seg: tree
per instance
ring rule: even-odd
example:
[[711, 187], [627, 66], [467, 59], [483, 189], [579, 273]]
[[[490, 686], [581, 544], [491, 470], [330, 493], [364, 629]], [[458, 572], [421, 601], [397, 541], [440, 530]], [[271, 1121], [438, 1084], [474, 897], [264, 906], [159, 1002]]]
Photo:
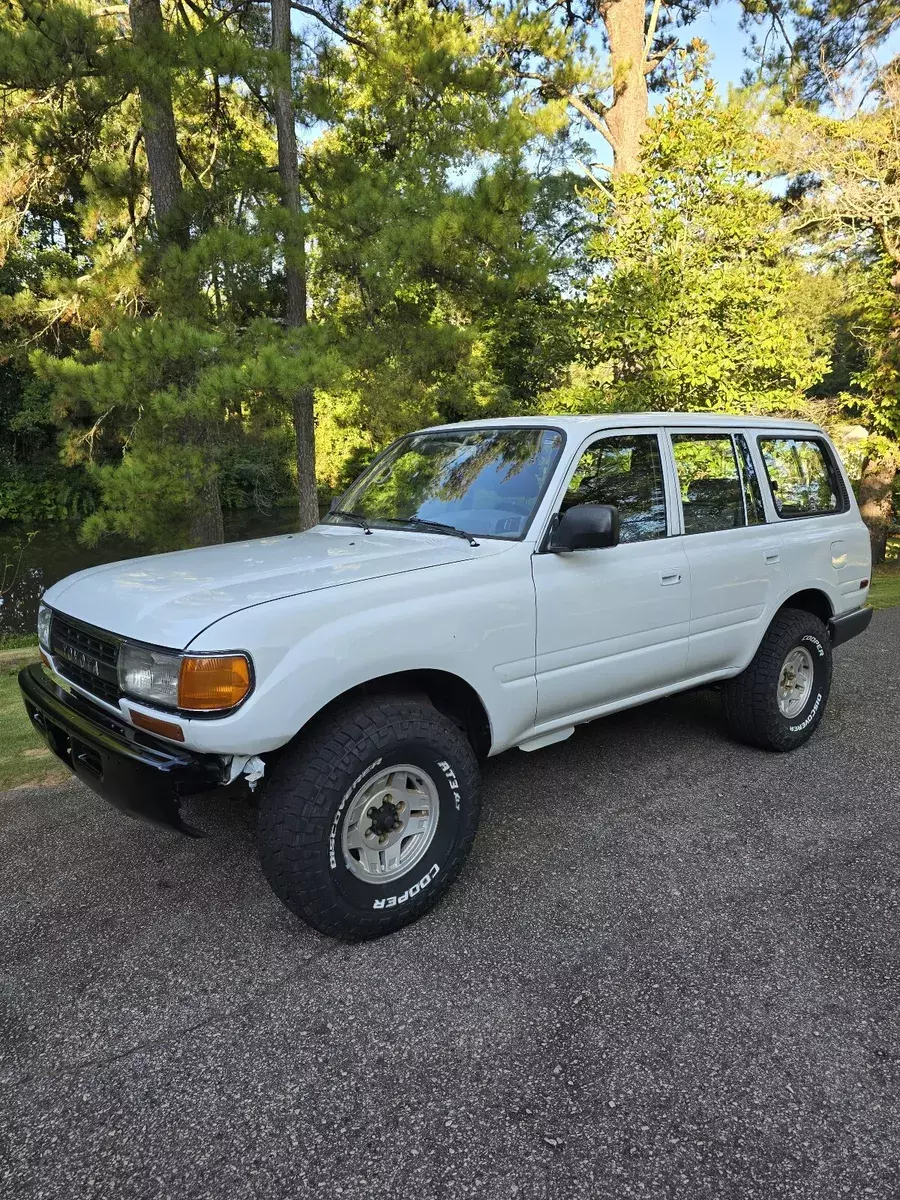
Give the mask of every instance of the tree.
[[767, 82], [781, 87], [788, 98], [813, 106], [831, 102], [850, 85], [850, 90], [865, 92], [877, 77], [879, 52], [900, 24], [900, 9], [894, 0], [741, 0], [743, 11], [742, 28], [752, 32], [747, 54], [757, 61], [759, 75]]
[[612, 197], [600, 190], [597, 199], [599, 228], [593, 244], [598, 270], [592, 290], [589, 326], [594, 361], [604, 363], [610, 376], [602, 391], [606, 405], [615, 409], [790, 413], [804, 409], [806, 392], [827, 367], [824, 332], [814, 314], [802, 307], [804, 274], [788, 253], [778, 208], [756, 175], [763, 143], [746, 100], [721, 105], [710, 78], [689, 69], [650, 122], [640, 171], [616, 180]]
[[893, 489], [900, 460], [900, 70], [894, 66], [881, 76], [876, 107], [843, 119], [796, 108], [787, 110], [778, 126], [775, 153], [778, 167], [794, 175], [790, 195], [794, 237], [807, 239], [833, 264], [854, 294], [854, 336], [864, 357], [842, 399], [847, 413], [867, 426], [870, 436], [859, 489], [860, 508], [870, 530], [874, 561], [884, 561], [888, 533], [894, 520]]
[[[274, 79], [272, 89], [272, 105], [276, 130], [278, 165], [282, 204], [289, 216], [284, 240], [285, 276], [284, 322], [287, 329], [302, 329], [307, 323], [307, 292], [305, 236], [300, 207], [298, 154], [292, 91], [291, 12], [290, 0], [271, 0], [271, 31]], [[292, 413], [296, 444], [299, 529], [307, 529], [318, 522], [315, 458], [314, 392], [306, 383], [297, 389], [292, 399]]]
[[[0, 316], [48, 390], [67, 462], [80, 464], [97, 486], [101, 503], [84, 528], [91, 538], [111, 532], [166, 542], [182, 539], [182, 521], [204, 495], [230, 497], [248, 449], [282, 443], [289, 420], [299, 426], [295, 459], [307, 524], [316, 514], [311, 433], [315, 402], [318, 440], [329, 445], [324, 475], [335, 486], [354, 461], [412, 425], [532, 403], [560, 361], [542, 323], [543, 313], [564, 313], [565, 261], [576, 256], [581, 212], [569, 171], [559, 171], [559, 104], [522, 101], [515, 79], [489, 54], [491, 17], [435, 8], [421, 0], [388, 9], [366, 0], [345, 12], [292, 3], [297, 24], [292, 37], [284, 3], [271, 15], [263, 5], [133, 0], [134, 37], [120, 10], [58, 0], [37, 1], [0, 20], [0, 70], [14, 134], [3, 149], [0, 227], [17, 253], [39, 203], [47, 207], [49, 238], [64, 208], [78, 230], [78, 251], [32, 290], [20, 273]], [[527, 355], [532, 365], [520, 381], [514, 366]]]
[[189, 231], [181, 207], [182, 183], [165, 32], [160, 0], [129, 0], [129, 12], [133, 44], [140, 57], [141, 72], [138, 86], [141, 110], [141, 133], [145, 149], [152, 201], [160, 238], [164, 242], [171, 241], [184, 248], [188, 245]]
[[[679, 31], [715, 0], [683, 0], [663, 6], [659, 0], [570, 0], [564, 5], [542, 5], [529, 0], [500, 1], [492, 34], [497, 58], [517, 79], [532, 86], [540, 102], [556, 99], [571, 111], [574, 129], [600, 135], [612, 151], [612, 175], [616, 176], [637, 171], [649, 114], [650, 89], [664, 89], [671, 80], [670, 64], [680, 44]], [[588, 148], [580, 140], [571, 146], [576, 158]], [[687, 48], [699, 52], [701, 45], [693, 38]]]
[[319, 48], [310, 29], [301, 29], [303, 43], [320, 54], [321, 70], [295, 74], [295, 115], [315, 132], [301, 139], [299, 183], [307, 242], [308, 335], [317, 335], [343, 364], [340, 384], [316, 392], [318, 455], [322, 474], [336, 487], [363, 455], [413, 426], [510, 408], [510, 391], [500, 377], [501, 342], [509, 323], [525, 324], [525, 309], [558, 290], [549, 278], [578, 242], [577, 205], [571, 173], [561, 172], [552, 146], [561, 122], [551, 105], [523, 110], [512, 79], [484, 51], [490, 40], [489, 20], [413, 2], [390, 12], [363, 4], [347, 13], [338, 32]]

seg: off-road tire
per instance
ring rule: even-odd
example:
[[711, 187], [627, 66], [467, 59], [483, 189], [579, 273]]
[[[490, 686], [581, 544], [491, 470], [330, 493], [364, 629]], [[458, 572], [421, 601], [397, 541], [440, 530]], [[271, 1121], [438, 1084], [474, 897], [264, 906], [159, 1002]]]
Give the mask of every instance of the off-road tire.
[[[282, 755], [261, 797], [258, 840], [262, 870], [275, 893], [289, 909], [321, 933], [348, 940], [370, 939], [395, 930], [417, 919], [435, 904], [458, 874], [472, 846], [480, 813], [480, 778], [475, 754], [463, 731], [425, 700], [400, 696], [375, 696], [361, 699], [332, 714]], [[393, 762], [422, 767], [436, 785], [439, 797], [438, 825], [425, 857], [403, 875], [384, 885], [357, 879], [344, 862], [341, 839], [342, 823], [364, 779]]]
[[[752, 746], [782, 752], [796, 749], [809, 739], [823, 717], [830, 690], [832, 674], [832, 649], [827, 629], [821, 620], [804, 610], [784, 608], [776, 615], [752, 661], [745, 671], [727, 683], [723, 690], [725, 714], [730, 727], [737, 738]], [[809, 650], [813, 663], [813, 687], [804, 708], [792, 718], [783, 716], [778, 704], [778, 687], [783, 665], [790, 651], [799, 645]]]

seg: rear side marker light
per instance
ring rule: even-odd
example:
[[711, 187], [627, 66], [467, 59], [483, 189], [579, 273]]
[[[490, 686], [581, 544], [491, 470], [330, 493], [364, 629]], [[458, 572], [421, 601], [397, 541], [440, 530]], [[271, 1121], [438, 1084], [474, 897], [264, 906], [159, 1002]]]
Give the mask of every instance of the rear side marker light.
[[861, 591], [869, 586], [870, 580], [867, 578], [861, 581], [859, 586]]
[[184, 742], [184, 733], [182, 727], [175, 723], [156, 718], [134, 710], [128, 709], [129, 715], [133, 725], [149, 732], [158, 734], [178, 742]]

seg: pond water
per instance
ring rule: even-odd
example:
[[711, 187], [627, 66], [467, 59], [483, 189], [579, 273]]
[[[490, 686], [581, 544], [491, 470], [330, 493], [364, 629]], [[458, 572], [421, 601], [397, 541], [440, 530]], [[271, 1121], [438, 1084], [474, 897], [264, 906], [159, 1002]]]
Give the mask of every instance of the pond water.
[[[23, 532], [12, 527], [0, 528], [0, 640], [11, 634], [29, 634], [35, 632], [38, 604], [43, 592], [55, 582], [79, 570], [151, 552], [148, 548], [122, 538], [108, 537], [93, 547], [82, 546], [77, 539], [77, 523], [66, 522], [40, 527], [30, 541]], [[296, 528], [296, 509], [292, 506], [263, 513], [251, 509], [225, 513], [225, 541], [235, 541], [290, 532]]]

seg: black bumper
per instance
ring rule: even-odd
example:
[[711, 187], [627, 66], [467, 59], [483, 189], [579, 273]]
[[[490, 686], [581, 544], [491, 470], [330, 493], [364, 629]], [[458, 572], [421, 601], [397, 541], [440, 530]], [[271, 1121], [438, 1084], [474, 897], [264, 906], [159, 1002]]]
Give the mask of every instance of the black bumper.
[[833, 646], [838, 646], [852, 638], [866, 631], [872, 619], [874, 610], [870, 608], [862, 608], [843, 616], [835, 617], [830, 620], [831, 641]]
[[223, 764], [219, 756], [199, 754], [153, 738], [78, 696], [62, 689], [38, 664], [23, 669], [18, 676], [28, 716], [51, 750], [79, 779], [109, 803], [129, 815], [196, 836], [199, 832], [180, 819], [180, 797], [203, 791], [223, 782]]

